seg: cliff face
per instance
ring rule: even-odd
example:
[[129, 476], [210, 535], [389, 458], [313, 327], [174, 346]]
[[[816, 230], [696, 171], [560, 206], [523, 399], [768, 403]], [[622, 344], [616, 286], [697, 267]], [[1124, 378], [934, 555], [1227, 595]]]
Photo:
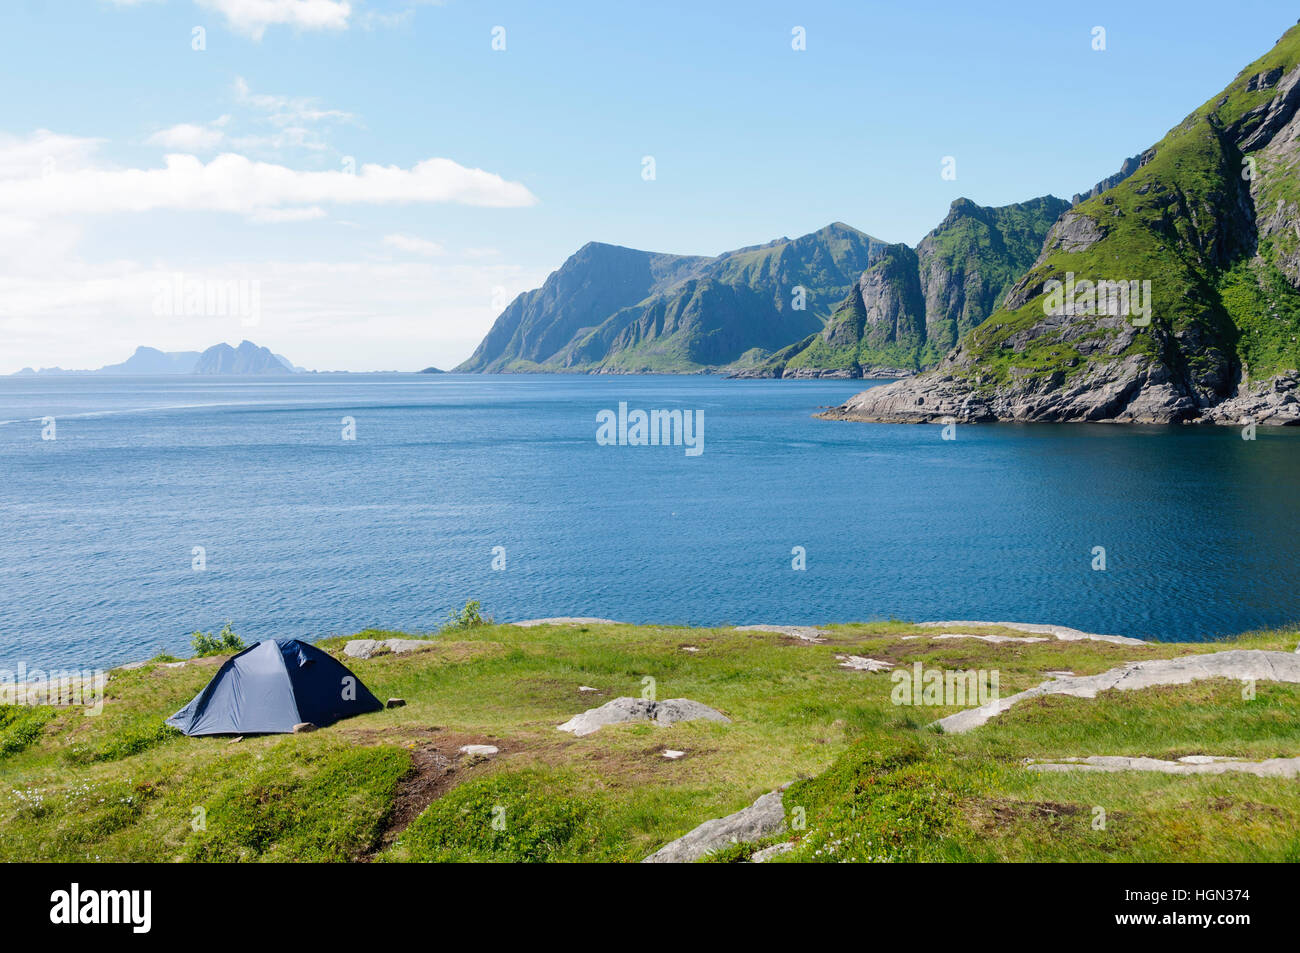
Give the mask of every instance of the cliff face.
[[820, 329], [857, 278], [885, 248], [878, 240], [838, 222], [811, 234], [708, 257], [663, 255], [597, 243], [588, 244], [553, 273], [541, 288], [521, 295], [510, 304], [460, 371], [694, 372], [758, 358]]
[[1181, 421], [1234, 422], [1246, 416], [1260, 423], [1300, 423], [1300, 27], [1294, 28], [1220, 94], [1193, 113], [1142, 157], [1142, 164], [1115, 185], [1077, 204], [1053, 226], [1032, 268], [1010, 289], [999, 311], [961, 339], [936, 370], [912, 379], [864, 392], [826, 416], [877, 421], [1010, 420], [1176, 422]]
[[982, 207], [965, 198], [955, 200], [946, 219], [913, 249], [902, 244], [885, 247], [882, 258], [865, 272], [822, 330], [736, 376], [837, 377], [904, 376], [937, 364], [959, 337], [990, 315], [1014, 281], [1032, 264], [1050, 226], [1070, 204], [1050, 195], [1023, 203], [997, 208]]

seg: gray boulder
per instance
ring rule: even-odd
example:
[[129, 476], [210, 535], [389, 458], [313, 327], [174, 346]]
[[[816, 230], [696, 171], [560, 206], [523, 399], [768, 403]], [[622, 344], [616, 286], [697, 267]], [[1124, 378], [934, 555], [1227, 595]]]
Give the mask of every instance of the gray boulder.
[[558, 730], [570, 732], [577, 736], [590, 734], [609, 724], [647, 721], [666, 726], [678, 722], [702, 719], [721, 722], [730, 722], [729, 718], [714, 709], [692, 700], [683, 698], [658, 701], [628, 697], [619, 697], [597, 708], [590, 709], [559, 726]]
[[349, 657], [361, 659], [368, 659], [376, 655], [388, 652], [396, 654], [402, 654], [428, 648], [433, 644], [430, 640], [392, 638], [384, 640], [364, 639], [356, 639], [348, 641], [345, 645], [344, 652]]
[[775, 791], [761, 796], [750, 806], [725, 817], [707, 821], [681, 837], [665, 845], [642, 861], [644, 863], [691, 863], [711, 852], [733, 843], [751, 842], [784, 830], [785, 818], [782, 791]]
[[369, 659], [381, 649], [382, 642], [371, 639], [349, 640], [344, 647], [344, 652], [348, 657], [363, 659]]

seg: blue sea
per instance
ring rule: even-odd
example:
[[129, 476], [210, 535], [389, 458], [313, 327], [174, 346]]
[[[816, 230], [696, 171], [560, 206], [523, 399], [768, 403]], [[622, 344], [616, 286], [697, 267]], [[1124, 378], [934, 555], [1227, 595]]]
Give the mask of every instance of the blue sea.
[[[375, 627], [427, 632], [472, 598], [500, 622], [560, 614], [691, 625], [957, 619], [1047, 622], [1142, 638], [1197, 640], [1300, 620], [1300, 432], [1261, 428], [1254, 442], [1227, 428], [1012, 425], [960, 426], [951, 442], [935, 427], [817, 421], [812, 414], [870, 385], [859, 381], [734, 381], [706, 376], [299, 375], [280, 379], [33, 377], [0, 380], [0, 666], [105, 666], [167, 653], [187, 654], [193, 630], [216, 631], [227, 619], [246, 641], [275, 636], [315, 638]], [[596, 441], [596, 416], [624, 402], [631, 408], [703, 411], [704, 453], [690, 457], [681, 446], [601, 446]], [[355, 421], [355, 440], [344, 440], [345, 417]], [[801, 546], [807, 568], [792, 568]]]

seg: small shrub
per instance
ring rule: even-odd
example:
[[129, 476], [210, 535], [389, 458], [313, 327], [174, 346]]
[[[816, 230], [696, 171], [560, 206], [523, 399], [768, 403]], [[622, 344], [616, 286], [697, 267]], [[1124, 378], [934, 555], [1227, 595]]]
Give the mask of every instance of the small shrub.
[[0, 759], [15, 754], [26, 749], [38, 739], [44, 727], [54, 716], [53, 709], [46, 707], [32, 707], [24, 705], [2, 705], [0, 709]]
[[196, 657], [204, 657], [238, 652], [243, 650], [247, 647], [241, 638], [234, 633], [231, 627], [231, 623], [227, 622], [217, 635], [197, 631], [193, 633], [191, 643]]
[[469, 600], [460, 612], [450, 611], [447, 623], [443, 627], [442, 631], [451, 631], [466, 630], [494, 623], [492, 617], [484, 617], [481, 613], [481, 603], [477, 600]]

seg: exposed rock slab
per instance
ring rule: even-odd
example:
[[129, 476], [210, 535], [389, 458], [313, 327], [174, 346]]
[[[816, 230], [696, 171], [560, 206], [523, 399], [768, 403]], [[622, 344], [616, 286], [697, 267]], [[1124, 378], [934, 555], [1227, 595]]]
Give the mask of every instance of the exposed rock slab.
[[947, 716], [935, 722], [947, 733], [962, 733], [980, 726], [1022, 701], [1046, 695], [1060, 694], [1093, 699], [1100, 692], [1111, 690], [1136, 690], [1162, 685], [1185, 684], [1198, 680], [1212, 678], [1300, 683], [1300, 656], [1284, 652], [1257, 650], [1231, 650], [1223, 652], [1183, 656], [1172, 659], [1156, 659], [1129, 663], [1093, 676], [1060, 677], [1025, 691]]
[[614, 620], [594, 617], [550, 617], [537, 619], [519, 621], [509, 624], [520, 627], [534, 627], [544, 625], [573, 625], [622, 624]]
[[619, 697], [597, 708], [590, 709], [559, 726], [558, 730], [570, 732], [577, 736], [591, 734], [606, 725], [633, 722], [651, 722], [663, 726], [691, 720], [705, 720], [721, 722], [731, 722], [729, 718], [714, 709], [693, 700], [682, 698], [659, 701], [628, 697]]
[[824, 630], [811, 626], [774, 625], [766, 624], [756, 624], [734, 627], [736, 631], [755, 631], [781, 634], [810, 642], [823, 642], [827, 634]]
[[775, 857], [792, 851], [796, 845], [791, 842], [782, 842], [767, 847], [755, 852], [750, 859], [750, 863], [763, 863]]
[[1099, 641], [1117, 644], [1136, 645], [1148, 644], [1143, 640], [1129, 637], [1089, 633], [1066, 626], [1030, 624], [1009, 622], [962, 621], [917, 622], [918, 627], [959, 628], [1000, 627], [1040, 635], [1048, 635], [1060, 641]]
[[1048, 637], [1036, 636], [1025, 636], [1021, 637], [998, 635], [961, 634], [948, 633], [932, 636], [924, 636], [916, 635], [903, 637], [903, 641], [927, 638], [935, 640], [973, 639], [995, 644], [1008, 643], [1036, 643], [1050, 641]]
[[351, 658], [366, 659], [385, 652], [400, 654], [421, 650], [431, 647], [434, 643], [429, 640], [392, 638], [384, 640], [364, 639], [356, 639], [348, 641], [344, 647], [344, 654]]
[[784, 830], [785, 816], [782, 791], [775, 791], [761, 796], [750, 806], [725, 817], [707, 821], [681, 837], [665, 845], [644, 859], [642, 863], [688, 863], [696, 861], [711, 852], [734, 843], [748, 843]]
[[396, 654], [402, 654], [414, 651], [418, 651], [431, 647], [431, 642], [428, 640], [421, 640], [393, 638], [386, 640], [383, 644], [388, 650]]
[[1249, 761], [1235, 758], [1200, 756], [1190, 756], [1171, 761], [1145, 757], [1103, 756], [1091, 756], [1080, 758], [1070, 758], [1059, 761], [1036, 761], [1025, 766], [1030, 770], [1044, 772], [1060, 772], [1081, 771], [1104, 772], [1142, 771], [1181, 775], [1219, 775], [1227, 773], [1243, 773], [1263, 777], [1294, 778], [1300, 776], [1300, 757], [1270, 759], [1262, 761]]
[[837, 655], [836, 660], [840, 661], [840, 667], [852, 670], [875, 672], [887, 671], [893, 668], [895, 664], [885, 661], [853, 655]]

